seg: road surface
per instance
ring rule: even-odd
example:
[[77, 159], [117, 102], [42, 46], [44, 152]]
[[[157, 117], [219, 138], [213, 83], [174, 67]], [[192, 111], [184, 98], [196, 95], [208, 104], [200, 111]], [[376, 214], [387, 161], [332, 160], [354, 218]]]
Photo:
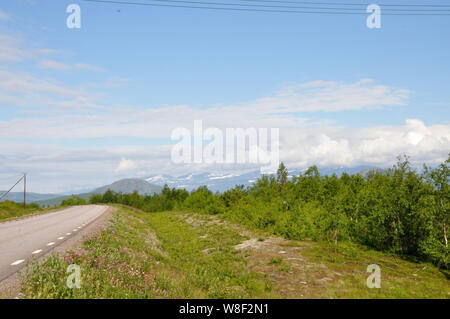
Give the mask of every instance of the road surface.
[[15, 273], [34, 257], [38, 258], [51, 250], [69, 238], [75, 235], [78, 231], [92, 222], [108, 210], [108, 206], [89, 205], [87, 206], [77, 206], [55, 212], [33, 216], [22, 219], [0, 223], [0, 281]]

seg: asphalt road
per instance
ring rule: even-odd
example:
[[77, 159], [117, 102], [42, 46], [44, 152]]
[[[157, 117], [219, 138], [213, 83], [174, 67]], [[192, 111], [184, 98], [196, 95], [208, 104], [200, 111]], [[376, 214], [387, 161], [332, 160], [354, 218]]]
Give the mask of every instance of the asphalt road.
[[108, 206], [88, 205], [90, 206], [77, 206], [55, 212], [28, 217], [18, 220], [0, 223], [0, 281], [15, 273], [34, 257], [38, 258], [77, 233], [81, 229], [86, 226], [107, 211]]

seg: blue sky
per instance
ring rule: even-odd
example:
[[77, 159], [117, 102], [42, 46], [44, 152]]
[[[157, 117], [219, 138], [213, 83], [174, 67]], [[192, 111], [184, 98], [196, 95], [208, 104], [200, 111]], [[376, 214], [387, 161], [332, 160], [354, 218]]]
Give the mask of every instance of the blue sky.
[[[177, 165], [170, 163], [170, 132], [178, 126], [191, 127], [194, 119], [202, 119], [207, 127], [280, 127], [281, 157], [291, 168], [311, 165], [334, 166], [367, 164], [377, 166], [391, 165], [397, 155], [405, 152], [417, 163], [436, 163], [443, 160], [450, 149], [450, 40], [450, 16], [387, 16], [382, 14], [381, 29], [368, 29], [365, 22], [368, 15], [333, 15], [239, 12], [151, 7], [58, 0], [3, 0], [0, 5], [0, 155], [0, 189], [7, 187], [17, 172], [28, 171], [33, 191], [54, 192], [93, 187], [127, 176], [143, 176], [161, 173], [181, 174], [198, 171], [226, 171], [252, 168], [239, 166]], [[81, 29], [68, 29], [66, 7], [73, 2], [81, 6]], [[423, 1], [414, 3], [449, 4], [445, 1]], [[395, 0], [398, 5], [412, 2]], [[367, 3], [354, 0], [346, 2]]]

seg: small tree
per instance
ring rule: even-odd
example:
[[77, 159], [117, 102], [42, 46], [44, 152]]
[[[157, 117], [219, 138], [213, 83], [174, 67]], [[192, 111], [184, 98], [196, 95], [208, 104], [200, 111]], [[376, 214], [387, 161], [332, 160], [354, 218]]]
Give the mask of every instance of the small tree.
[[284, 187], [287, 181], [288, 173], [288, 172], [283, 162], [281, 162], [277, 171], [277, 182], [280, 187], [280, 188]]
[[103, 194], [102, 201], [104, 203], [116, 203], [118, 198], [117, 193], [109, 189]]
[[435, 200], [436, 214], [437, 219], [439, 220], [442, 226], [442, 233], [444, 241], [446, 248], [448, 248], [448, 244], [447, 229], [449, 223], [450, 213], [450, 190], [449, 186], [450, 172], [450, 152], [447, 159], [447, 160], [434, 169], [430, 169], [425, 164], [425, 177], [432, 186], [433, 187], [432, 194]]
[[89, 203], [91, 204], [95, 204], [102, 203], [103, 199], [103, 196], [100, 194], [92, 194], [89, 199]]
[[61, 202], [61, 206], [70, 206], [85, 205], [87, 204], [86, 200], [78, 196], [74, 195], [70, 196], [72, 197], [66, 199]]

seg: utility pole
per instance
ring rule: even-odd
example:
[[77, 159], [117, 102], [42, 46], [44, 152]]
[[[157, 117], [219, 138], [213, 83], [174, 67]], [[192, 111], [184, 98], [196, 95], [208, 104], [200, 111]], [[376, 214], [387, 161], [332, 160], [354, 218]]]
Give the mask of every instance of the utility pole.
[[26, 208], [26, 175], [28, 174], [24, 173], [24, 211]]

